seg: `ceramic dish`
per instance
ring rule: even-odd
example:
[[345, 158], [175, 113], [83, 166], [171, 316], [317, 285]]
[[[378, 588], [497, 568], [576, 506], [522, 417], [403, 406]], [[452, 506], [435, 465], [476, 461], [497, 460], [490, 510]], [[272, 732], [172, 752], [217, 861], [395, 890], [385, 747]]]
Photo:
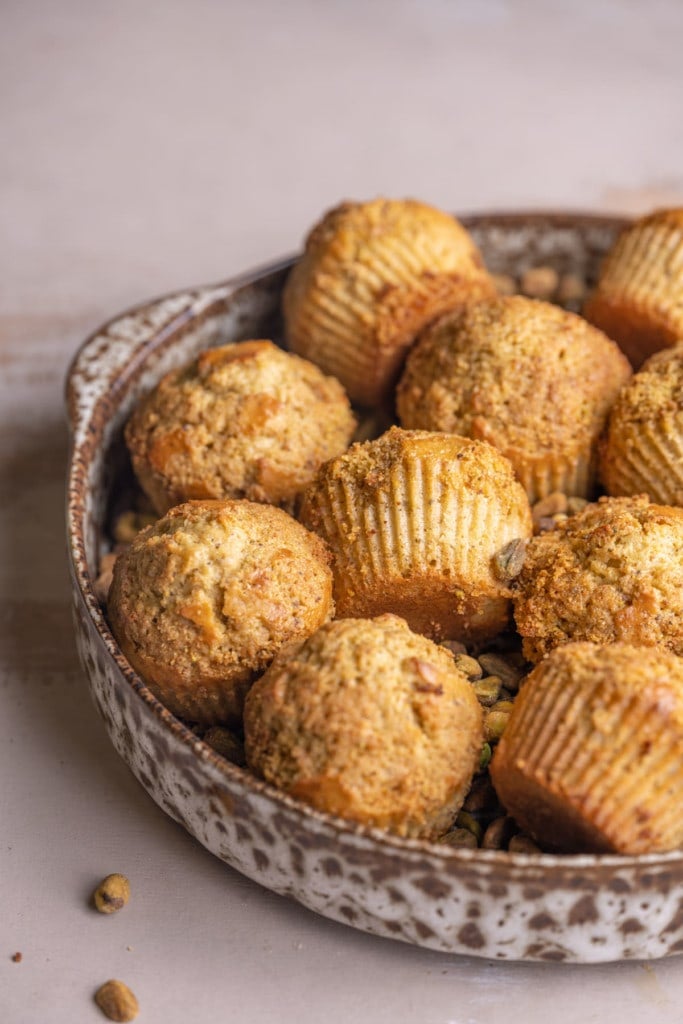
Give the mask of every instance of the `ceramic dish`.
[[[403, 840], [311, 810], [218, 756], [157, 701], [121, 655], [92, 589], [111, 501], [127, 467], [121, 429], [135, 402], [166, 371], [190, 359], [202, 347], [253, 337], [278, 337], [280, 294], [291, 260], [219, 285], [179, 292], [133, 310], [104, 326], [82, 346], [71, 368], [66, 388], [73, 440], [68, 485], [68, 526], [77, 643], [90, 688], [112, 743], [154, 800], [216, 856], [259, 883], [324, 915], [368, 932], [435, 949], [496, 959], [592, 962], [634, 958], [657, 958], [683, 951], [683, 852], [639, 857], [601, 856], [557, 856], [446, 848], [422, 841]], [[599, 259], [613, 241], [622, 221], [600, 217], [551, 214], [514, 214], [466, 219], [491, 271], [518, 274], [541, 263], [594, 278]]]

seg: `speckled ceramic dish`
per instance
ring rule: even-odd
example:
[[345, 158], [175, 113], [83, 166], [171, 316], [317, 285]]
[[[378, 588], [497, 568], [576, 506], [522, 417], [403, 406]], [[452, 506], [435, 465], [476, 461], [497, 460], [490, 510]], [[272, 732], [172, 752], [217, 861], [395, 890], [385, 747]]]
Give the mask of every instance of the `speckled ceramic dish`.
[[[683, 852], [640, 857], [539, 855], [447, 848], [420, 841], [399, 839], [310, 810], [224, 760], [171, 715], [128, 666], [114, 641], [92, 588], [114, 484], [126, 470], [121, 428], [138, 397], [166, 371], [190, 359], [201, 348], [231, 340], [278, 335], [280, 294], [290, 260], [217, 286], [182, 291], [140, 307], [107, 324], [86, 342], [76, 357], [68, 378], [68, 404], [73, 436], [68, 489], [68, 522], [76, 630], [81, 660], [112, 743], [154, 800], [217, 857], [270, 889], [292, 897], [321, 914], [372, 933], [435, 949], [496, 959], [588, 962], [662, 957], [683, 951]], [[515, 274], [544, 263], [594, 279], [599, 259], [613, 241], [621, 221], [591, 216], [521, 214], [472, 218], [467, 221], [492, 271]]]

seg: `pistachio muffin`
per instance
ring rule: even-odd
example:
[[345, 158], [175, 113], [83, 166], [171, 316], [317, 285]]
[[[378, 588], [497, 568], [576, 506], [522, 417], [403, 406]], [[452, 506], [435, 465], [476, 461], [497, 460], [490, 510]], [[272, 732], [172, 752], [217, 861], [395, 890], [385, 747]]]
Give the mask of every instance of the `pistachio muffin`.
[[610, 407], [631, 371], [628, 362], [611, 339], [576, 315], [544, 302], [517, 295], [479, 302], [447, 314], [425, 330], [410, 353], [397, 391], [397, 408], [401, 424], [406, 428], [448, 432], [490, 442], [510, 460], [532, 503], [556, 491], [585, 498], [591, 495], [596, 475], [596, 445]]
[[652, 356], [621, 390], [610, 412], [606, 432], [600, 449], [600, 477], [609, 495], [624, 496], [647, 493], [651, 500], [668, 505], [683, 505], [683, 341]]
[[619, 343], [636, 369], [654, 352], [683, 339], [683, 208], [660, 210], [637, 220], [624, 230], [602, 264], [597, 285], [584, 308], [585, 317]]
[[267, 340], [253, 340], [206, 350], [187, 366], [171, 371], [138, 406], [126, 426], [125, 436], [137, 478], [159, 514], [187, 499], [243, 498], [291, 508], [298, 493], [309, 483], [320, 464], [343, 451], [349, 444], [356, 423], [342, 386], [306, 360], [285, 352]]
[[368, 202], [346, 202], [328, 212], [309, 234], [302, 259], [291, 272], [284, 291], [284, 316], [289, 347], [340, 379], [353, 401], [369, 407], [389, 397], [407, 350], [421, 328], [439, 314], [471, 296], [495, 295], [496, 289], [469, 234], [452, 216], [414, 200], [379, 199]]
[[112, 629], [124, 655], [154, 693], [176, 716], [206, 725], [240, 719], [245, 694], [256, 674], [264, 670], [284, 644], [305, 638], [333, 615], [332, 580], [325, 544], [279, 508], [242, 501], [193, 501], [173, 508], [164, 518], [142, 531], [116, 561], [108, 608]]
[[549, 531], [534, 537], [527, 546], [524, 563], [514, 585], [514, 613], [518, 631], [523, 639], [523, 652], [529, 661], [538, 662], [559, 645], [582, 640], [603, 644], [621, 642], [642, 646], [661, 646], [683, 656], [683, 509], [651, 504], [646, 496], [625, 498], [602, 498]]
[[507, 727], [492, 759], [490, 774], [499, 798], [516, 822], [545, 848], [561, 852], [641, 854], [670, 850], [683, 845], [683, 660], [666, 651], [618, 643], [604, 646], [587, 643], [571, 643], [550, 653], [527, 678], [515, 702]]
[[508, 623], [511, 591], [496, 572], [496, 555], [512, 541], [532, 535], [529, 502], [507, 459], [490, 445], [457, 436], [392, 428], [377, 440], [353, 445], [345, 454], [325, 464], [304, 496], [300, 519], [328, 543], [333, 556], [335, 602], [339, 616], [370, 618], [387, 611], [404, 617], [411, 628], [434, 639], [483, 640], [496, 636]]
[[411, 632], [404, 620], [389, 614], [372, 620], [348, 619], [328, 623], [296, 648], [283, 651], [263, 677], [255, 683], [246, 700], [244, 723], [247, 762], [251, 770], [279, 788], [319, 809], [363, 824], [387, 829], [400, 835], [434, 837], [445, 831], [462, 803], [479, 760], [483, 739], [482, 712], [469, 681], [456, 667], [450, 652]]

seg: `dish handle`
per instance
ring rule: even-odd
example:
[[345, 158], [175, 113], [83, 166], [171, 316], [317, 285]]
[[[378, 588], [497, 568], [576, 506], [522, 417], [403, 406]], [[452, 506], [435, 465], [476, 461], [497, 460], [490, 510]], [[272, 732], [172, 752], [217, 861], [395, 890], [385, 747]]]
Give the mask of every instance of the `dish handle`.
[[134, 308], [107, 322], [88, 338], [77, 351], [68, 370], [65, 383], [65, 398], [72, 443], [77, 445], [82, 435], [88, 431], [96, 407], [104, 402], [108, 405], [115, 395], [122, 381], [129, 378], [131, 371], [172, 333], [178, 330], [190, 317], [195, 316], [207, 305], [228, 294], [233, 289], [232, 282], [217, 287], [192, 291], [178, 292]]
[[139, 365], [149, 358], [150, 353], [163, 345], [166, 340], [190, 321], [198, 322], [206, 311], [267, 276], [272, 294], [278, 294], [284, 277], [294, 262], [294, 257], [287, 257], [266, 266], [256, 268], [219, 284], [176, 292], [132, 309], [105, 324], [85, 341], [73, 358], [66, 377], [65, 392], [67, 411], [73, 446], [77, 446], [82, 435], [87, 437], [96, 408], [101, 405], [105, 416], [119, 390]]

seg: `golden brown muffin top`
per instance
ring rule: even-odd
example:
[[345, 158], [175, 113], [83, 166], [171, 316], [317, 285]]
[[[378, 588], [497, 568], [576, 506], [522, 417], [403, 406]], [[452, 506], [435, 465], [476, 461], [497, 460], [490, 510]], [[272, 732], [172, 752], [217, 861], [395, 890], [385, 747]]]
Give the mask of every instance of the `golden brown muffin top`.
[[586, 640], [600, 643], [619, 641], [648, 646], [661, 645], [683, 655], [683, 509], [653, 504], [643, 495], [630, 498], [602, 498], [562, 523], [552, 531], [532, 538], [527, 547], [525, 562], [515, 584], [514, 611], [517, 627], [524, 640], [524, 653], [531, 661], [538, 661], [554, 647], [572, 640]]
[[[406, 254], [408, 269], [422, 269], [423, 257], [421, 250], [428, 238], [429, 258], [439, 270], [442, 264], [455, 268], [459, 265], [463, 272], [482, 272], [483, 261], [470, 235], [454, 217], [432, 206], [413, 199], [393, 200], [384, 197], [364, 202], [345, 201], [328, 211], [309, 233], [305, 243], [306, 254], [315, 253], [320, 260], [329, 251], [341, 266], [357, 267], [362, 264], [368, 246], [377, 247], [385, 237], [399, 241], [408, 250], [415, 249], [412, 257]], [[356, 285], [361, 293], [373, 289], [372, 278], [363, 279], [361, 274]]]
[[342, 619], [325, 625], [298, 648], [285, 650], [249, 693], [245, 710], [245, 735], [248, 764], [270, 782], [328, 812], [409, 835], [434, 834], [446, 827], [464, 796], [480, 754], [483, 737], [481, 709], [468, 679], [457, 669], [451, 653], [409, 630], [405, 621], [391, 614], [371, 619]]
[[609, 420], [610, 430], [618, 434], [620, 427], [626, 424], [644, 424], [676, 415], [683, 411], [683, 342], [657, 352], [646, 361], [641, 368], [620, 391], [610, 413]]
[[411, 351], [397, 394], [397, 407], [401, 421], [410, 427], [451, 432], [487, 441], [506, 453], [570, 450], [599, 434], [616, 392], [630, 374], [630, 366], [614, 342], [579, 316], [547, 303], [516, 295], [473, 303], [444, 316], [425, 331]]
[[249, 678], [267, 666], [284, 643], [304, 638], [332, 614], [332, 579], [325, 544], [279, 508], [242, 501], [194, 501], [175, 507], [163, 518], [141, 532], [117, 560], [109, 604], [113, 631], [129, 660], [145, 679], [159, 685], [200, 686], [217, 681]]
[[160, 513], [187, 498], [246, 498], [256, 501], [288, 505], [307, 484], [320, 464], [347, 447], [356, 424], [342, 385], [309, 362], [282, 350], [267, 340], [252, 340], [203, 351], [190, 365], [170, 372], [138, 406], [126, 427], [126, 437], [137, 476]]

